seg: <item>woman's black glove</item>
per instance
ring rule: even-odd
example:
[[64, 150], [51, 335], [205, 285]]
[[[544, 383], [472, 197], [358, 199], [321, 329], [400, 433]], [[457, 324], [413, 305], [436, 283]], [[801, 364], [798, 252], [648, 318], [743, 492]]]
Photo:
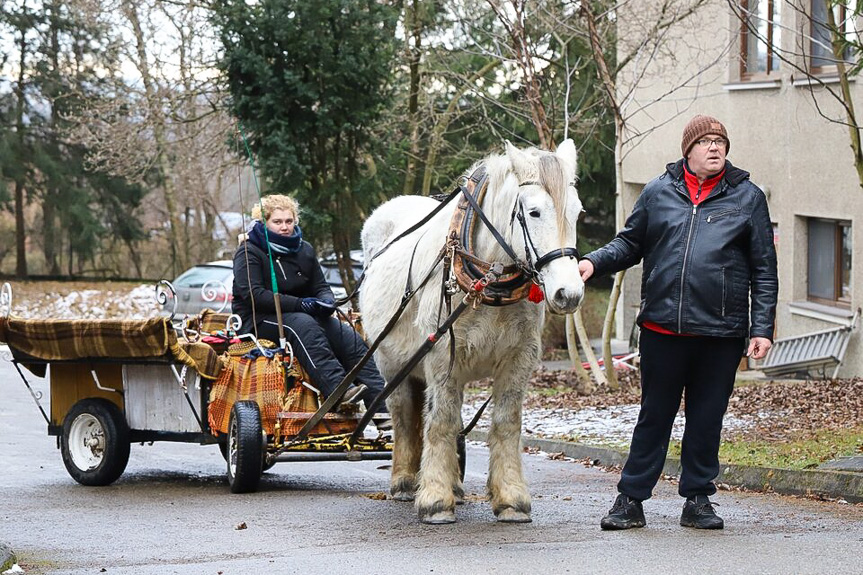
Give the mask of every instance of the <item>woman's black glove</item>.
[[333, 301], [307, 297], [308, 298], [302, 298], [299, 302], [298, 311], [318, 317], [326, 317], [331, 315], [334, 311], [336, 306]]
[[324, 299], [325, 300], [318, 299], [316, 302], [316, 308], [315, 315], [322, 317], [326, 317], [330, 316], [334, 312], [336, 308], [335, 304], [332, 300]]
[[315, 315], [317, 307], [316, 302], [319, 301], [315, 298], [307, 297], [299, 300], [298, 309], [296, 310], [311, 315]]

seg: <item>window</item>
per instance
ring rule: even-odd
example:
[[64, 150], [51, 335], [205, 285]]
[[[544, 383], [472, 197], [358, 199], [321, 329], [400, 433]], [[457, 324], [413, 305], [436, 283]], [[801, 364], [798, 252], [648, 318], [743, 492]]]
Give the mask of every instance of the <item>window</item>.
[[808, 300], [850, 308], [851, 291], [852, 239], [850, 222], [818, 219], [810, 219], [808, 223]]
[[756, 76], [766, 76], [776, 73], [779, 69], [779, 59], [776, 55], [781, 43], [780, 8], [783, 0], [742, 0], [741, 5], [742, 14], [746, 16], [748, 22], [741, 28], [741, 79], [747, 79]]
[[[810, 68], [813, 73], [830, 73], [835, 72], [836, 59], [834, 58], [832, 44], [832, 31], [842, 34], [849, 41], [854, 41], [856, 17], [853, 10], [848, 9], [846, 2], [838, 1], [832, 8], [835, 26], [832, 30], [829, 24], [827, 8], [828, 0], [812, 0], [810, 54]], [[851, 45], [845, 47], [844, 60], [851, 61]]]

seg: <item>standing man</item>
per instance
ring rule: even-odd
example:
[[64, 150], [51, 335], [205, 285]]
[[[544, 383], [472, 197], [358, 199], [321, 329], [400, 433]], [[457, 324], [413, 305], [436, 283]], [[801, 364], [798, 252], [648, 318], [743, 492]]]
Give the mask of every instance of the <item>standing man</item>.
[[715, 118], [697, 114], [684, 128], [681, 146], [683, 158], [666, 166], [666, 172], [646, 185], [624, 227], [610, 243], [584, 257], [579, 265], [583, 279], [616, 272], [644, 261], [639, 316], [642, 399], [628, 457], [617, 486], [619, 495], [610, 511], [601, 521], [602, 529], [627, 529], [646, 525], [641, 501], [650, 498], [663, 468], [674, 418], [684, 396], [686, 421], [682, 444], [679, 494], [686, 498], [679, 524], [700, 529], [722, 529], [724, 525], [708, 497], [717, 491], [713, 482], [719, 471], [718, 451], [723, 420], [747, 337], [749, 342], [746, 354], [754, 359], [764, 358], [772, 343], [778, 284], [773, 233], [765, 194], [749, 180], [750, 174], [725, 160], [731, 145], [725, 126]]

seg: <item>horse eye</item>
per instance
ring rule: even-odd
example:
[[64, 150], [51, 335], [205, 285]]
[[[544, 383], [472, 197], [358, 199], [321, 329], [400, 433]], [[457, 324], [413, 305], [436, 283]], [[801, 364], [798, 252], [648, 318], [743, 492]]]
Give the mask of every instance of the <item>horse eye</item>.
[[540, 212], [537, 210], [533, 210], [529, 211], [529, 213], [530, 216], [536, 218], [540, 217]]

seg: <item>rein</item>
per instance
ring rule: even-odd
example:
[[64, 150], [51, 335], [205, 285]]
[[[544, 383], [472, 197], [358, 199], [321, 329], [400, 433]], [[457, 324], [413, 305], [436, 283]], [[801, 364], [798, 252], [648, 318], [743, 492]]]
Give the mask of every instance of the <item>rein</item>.
[[[540, 284], [539, 273], [546, 264], [560, 257], [578, 257], [577, 249], [571, 247], [554, 250], [542, 256], [538, 254], [528, 232], [520, 200], [518, 204], [519, 223], [525, 238], [525, 260], [521, 260], [479, 206], [488, 187], [488, 176], [485, 167], [481, 166], [473, 172], [464, 185], [460, 183], [432, 212], [390, 241], [366, 262], [366, 267], [394, 244], [423, 226], [445, 207], [456, 195], [461, 195], [450, 224], [447, 242], [416, 288], [412, 287], [411, 274], [416, 247], [411, 258], [407, 282], [401, 304], [365, 354], [291, 441], [284, 446], [276, 455], [306, 440], [310, 431], [340, 399], [383, 340], [395, 326], [412, 297], [425, 286], [440, 263], [444, 264], [442, 295], [447, 300], [448, 316], [427, 339], [371, 403], [347, 442], [351, 447], [361, 437], [377, 408], [389, 397], [445, 333], [450, 333], [450, 371], [454, 362], [454, 339], [451, 328], [459, 316], [468, 308], [476, 309], [482, 304], [497, 306], [515, 303], [527, 297], [532, 283]], [[473, 255], [471, 247], [478, 217], [514, 263], [506, 266], [499, 262], [487, 262]], [[447, 289], [447, 277], [450, 273], [466, 295], [454, 310], [450, 310], [450, 300], [447, 296], [455, 291]], [[477, 422], [488, 402], [487, 400], [470, 423], [459, 434], [463, 438]], [[365, 269], [355, 287], [348, 300], [358, 291], [365, 277]], [[521, 186], [535, 184], [535, 182], [524, 182]], [[514, 206], [511, 222], [517, 214]], [[528, 249], [533, 250], [536, 261]]]
[[[528, 232], [521, 201], [516, 201], [510, 223], [517, 217], [524, 237], [525, 247], [525, 260], [519, 259], [512, 248], [485, 215], [480, 206], [488, 187], [488, 175], [484, 166], [480, 166], [470, 176], [464, 185], [459, 186], [462, 194], [450, 224], [448, 239], [453, 254], [452, 274], [459, 287], [467, 292], [476, 280], [487, 274], [492, 264], [473, 255], [473, 240], [476, 230], [477, 216], [514, 263], [504, 267], [500, 279], [488, 285], [483, 292], [481, 303], [493, 306], [501, 306], [515, 303], [527, 297], [532, 284], [541, 285], [540, 272], [550, 262], [562, 257], [579, 258], [578, 250], [573, 247], [557, 249], [540, 256]], [[518, 186], [539, 185], [538, 182], [528, 181]]]

